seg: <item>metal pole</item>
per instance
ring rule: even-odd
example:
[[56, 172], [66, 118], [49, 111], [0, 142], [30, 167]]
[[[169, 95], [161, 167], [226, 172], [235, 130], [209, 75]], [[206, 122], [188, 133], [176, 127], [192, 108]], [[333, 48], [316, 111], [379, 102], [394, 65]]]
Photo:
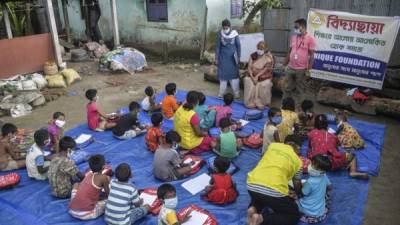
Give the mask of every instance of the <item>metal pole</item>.
[[54, 11], [53, 7], [52, 0], [46, 0], [46, 9], [49, 23], [50, 27], [50, 30], [53, 42], [53, 47], [54, 47], [56, 63], [59, 65], [57, 66], [62, 66], [63, 62], [62, 61], [61, 51], [60, 47], [58, 34], [56, 24], [54, 15]]
[[113, 26], [113, 31], [114, 43], [114, 47], [116, 47], [120, 46], [119, 30], [118, 25], [118, 17], [117, 13], [116, 0], [111, 0], [111, 10]]

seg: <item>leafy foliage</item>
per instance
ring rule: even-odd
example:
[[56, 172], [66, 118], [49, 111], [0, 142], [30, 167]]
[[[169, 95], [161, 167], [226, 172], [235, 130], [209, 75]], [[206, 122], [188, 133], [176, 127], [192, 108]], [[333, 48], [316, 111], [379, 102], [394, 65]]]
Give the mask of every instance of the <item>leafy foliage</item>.
[[260, 0], [258, 1], [246, 0], [244, 1], [243, 10], [243, 17], [248, 14], [256, 7], [254, 6], [260, 2], [262, 2], [262, 6], [259, 10], [264, 9], [278, 8], [283, 6], [283, 1], [281, 0]]

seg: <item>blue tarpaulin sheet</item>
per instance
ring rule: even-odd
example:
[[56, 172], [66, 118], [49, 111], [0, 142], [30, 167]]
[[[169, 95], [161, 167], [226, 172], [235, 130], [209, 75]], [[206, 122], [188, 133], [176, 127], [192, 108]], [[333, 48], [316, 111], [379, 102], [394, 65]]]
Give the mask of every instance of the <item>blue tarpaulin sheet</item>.
[[[105, 224], [103, 217], [90, 221], [80, 221], [71, 217], [67, 211], [69, 199], [57, 199], [51, 196], [48, 181], [36, 181], [28, 178], [26, 170], [17, 170], [22, 177], [20, 184], [13, 189], [0, 191], [0, 224], [15, 225], [38, 224], [38, 225], [55, 224], [69, 225], [76, 224]], [[108, 162], [112, 165], [113, 169], [119, 164], [123, 162], [129, 163], [133, 170], [133, 177], [131, 181], [139, 188], [158, 187], [162, 182], [154, 178], [152, 174], [152, 164], [153, 154], [146, 149], [143, 135], [132, 140], [122, 141], [114, 139], [110, 132], [97, 133], [90, 131], [86, 125], [82, 125], [66, 132], [71, 136], [76, 137], [83, 133], [92, 134], [96, 141], [83, 150], [91, 154], [97, 153], [104, 154]], [[246, 223], [246, 210], [250, 201], [246, 188], [246, 175], [257, 163], [261, 156], [259, 151], [245, 148], [235, 162], [241, 169], [238, 173], [234, 174], [233, 178], [236, 183], [240, 194], [236, 203], [225, 206], [218, 206], [202, 201], [199, 194], [193, 196], [181, 186], [182, 183], [202, 173], [206, 173], [207, 169], [203, 167], [198, 174], [180, 181], [171, 182], [176, 187], [179, 200], [178, 209], [182, 208], [190, 204], [195, 204], [211, 212], [221, 224], [242, 225]], [[369, 181], [350, 179], [346, 171], [328, 174], [333, 185], [332, 202], [331, 210], [326, 221], [320, 224], [331, 225], [337, 224], [356, 225], [362, 225], [364, 207], [367, 200]], [[356, 153], [360, 170], [367, 171], [372, 175], [377, 175], [379, 170], [380, 156], [384, 138], [385, 126], [361, 121], [352, 120], [350, 122], [359, 132], [366, 141], [366, 148]], [[252, 130], [261, 131], [266, 119], [250, 122], [243, 130], [251, 133]], [[241, 118], [246, 110], [240, 102], [234, 102], [233, 107], [234, 118]], [[157, 217], [150, 215], [135, 223], [136, 224], [152, 225], [157, 224]], [[138, 117], [142, 122], [149, 125], [150, 121], [148, 113], [142, 112]], [[222, 104], [222, 100], [212, 97], [207, 97], [207, 104], [211, 105]], [[165, 121], [163, 127], [165, 131], [172, 128], [172, 121]], [[180, 90], [177, 95], [178, 101], [183, 101], [186, 93]], [[82, 172], [88, 168], [87, 162], [79, 165]], [[211, 157], [213, 153], [204, 153], [202, 157], [207, 158]], [[306, 143], [303, 147], [303, 153], [305, 150]], [[158, 99], [163, 98], [161, 93]]]

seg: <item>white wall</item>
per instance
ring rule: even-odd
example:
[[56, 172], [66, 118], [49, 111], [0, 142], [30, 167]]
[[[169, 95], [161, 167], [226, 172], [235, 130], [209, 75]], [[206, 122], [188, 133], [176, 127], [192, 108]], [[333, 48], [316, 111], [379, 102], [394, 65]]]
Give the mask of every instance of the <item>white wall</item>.
[[[242, 26], [244, 21], [244, 19], [231, 19], [230, 17], [230, 13], [231, 7], [230, 9], [231, 0], [206, 0], [206, 2], [208, 9], [208, 17], [207, 26], [208, 32], [214, 32], [220, 29], [221, 24], [222, 20], [227, 19], [231, 21], [232, 26]], [[260, 23], [260, 19], [256, 19], [254, 22]], [[257, 0], [251, 0], [254, 1], [259, 1]]]

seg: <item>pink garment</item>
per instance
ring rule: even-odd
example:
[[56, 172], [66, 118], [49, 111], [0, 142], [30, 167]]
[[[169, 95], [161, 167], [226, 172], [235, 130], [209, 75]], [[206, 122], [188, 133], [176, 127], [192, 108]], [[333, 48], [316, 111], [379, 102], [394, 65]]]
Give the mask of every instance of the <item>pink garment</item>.
[[200, 124], [200, 120], [198, 115], [197, 114], [197, 113], [193, 115], [190, 121], [191, 125], [194, 126], [199, 125]]
[[59, 136], [61, 132], [61, 129], [58, 127], [53, 123], [51, 123], [52, 124], [48, 125], [48, 128], [47, 128], [50, 138], [50, 142], [48, 146], [49, 148], [53, 148], [55, 146], [56, 142], [56, 137], [60, 137]]
[[204, 137], [200, 145], [194, 148], [189, 152], [192, 154], [199, 154], [203, 152], [210, 151], [211, 149], [211, 142], [216, 139], [214, 138], [209, 136], [205, 136], [207, 137]]
[[215, 107], [217, 112], [216, 117], [215, 124], [216, 122], [216, 127], [220, 127], [219, 124], [221, 119], [226, 117], [230, 117], [232, 114], [232, 110], [231, 106], [217, 106]]
[[78, 190], [75, 196], [71, 201], [69, 207], [69, 209], [76, 211], [90, 211], [94, 209], [96, 205], [99, 200], [101, 189], [101, 188], [94, 185], [93, 180], [94, 176], [93, 172], [89, 172], [85, 177], [81, 183], [79, 185]]
[[303, 70], [308, 68], [309, 54], [309, 50], [316, 50], [316, 43], [315, 38], [311, 35], [307, 33], [306, 34], [302, 36], [294, 35], [291, 37], [291, 50], [289, 63], [289, 67], [292, 69], [299, 70]]
[[346, 166], [347, 164], [346, 154], [338, 151], [337, 147], [339, 142], [338, 137], [332, 134], [327, 131], [323, 130], [314, 129], [308, 133], [309, 142], [308, 157], [310, 159], [319, 154], [328, 155], [331, 159], [332, 166], [332, 170], [340, 169]]
[[97, 105], [96, 102], [92, 102], [87, 105], [87, 115], [88, 125], [90, 129], [94, 130], [97, 128], [98, 128], [100, 121], [100, 116], [97, 109]]

